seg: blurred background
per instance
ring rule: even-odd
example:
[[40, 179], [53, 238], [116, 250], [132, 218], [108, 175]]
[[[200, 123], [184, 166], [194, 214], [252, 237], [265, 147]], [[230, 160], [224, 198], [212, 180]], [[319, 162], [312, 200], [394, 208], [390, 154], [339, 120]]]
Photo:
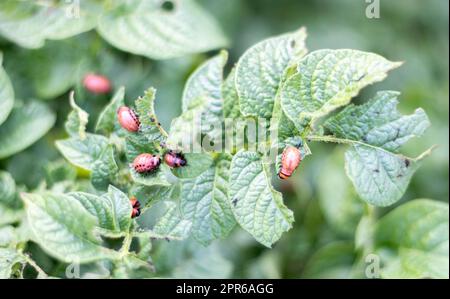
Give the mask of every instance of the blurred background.
[[[429, 198], [447, 202], [449, 197], [448, 175], [449, 169], [449, 61], [448, 0], [398, 0], [394, 1], [380, 0], [380, 18], [368, 19], [365, 13], [368, 3], [362, 0], [301, 0], [202, 0], [198, 2], [215, 16], [230, 41], [228, 70], [247, 48], [264, 38], [293, 30], [305, 25], [308, 32], [307, 46], [310, 51], [325, 48], [349, 48], [378, 53], [391, 61], [405, 61], [402, 67], [390, 73], [387, 79], [366, 89], [356, 100], [369, 99], [377, 90], [388, 89], [401, 91], [399, 110], [408, 115], [418, 107], [424, 108], [433, 124], [424, 137], [410, 142], [403, 148], [406, 154], [416, 156], [435, 143], [438, 147], [415, 175], [407, 192], [397, 205], [414, 198]], [[204, 248], [192, 241], [155, 243], [153, 257], [159, 276], [171, 275], [177, 277], [287, 278], [312, 277], [357, 277], [354, 264], [358, 257], [354, 249], [355, 230], [364, 208], [344, 174], [343, 161], [343, 147], [311, 143], [312, 156], [304, 161], [292, 179], [281, 184], [276, 180], [277, 188], [283, 192], [286, 204], [296, 214], [294, 228], [284, 235], [272, 250], [256, 243], [251, 236], [237, 228], [227, 240], [214, 242], [210, 247]], [[47, 135], [28, 149], [7, 159], [0, 160], [0, 168], [10, 172], [18, 184], [31, 188], [37, 187], [48, 163], [62, 158], [54, 147], [54, 140], [64, 137], [64, 122], [69, 111], [68, 90], [75, 88], [77, 102], [90, 113], [90, 119], [95, 120], [99, 112], [109, 100], [110, 96], [95, 96], [84, 91], [81, 82], [86, 69], [106, 75], [116, 88], [122, 85], [126, 86], [126, 99], [130, 104], [150, 86], [156, 87], [158, 91], [156, 106], [157, 113], [163, 125], [169, 127], [171, 120], [181, 112], [180, 100], [185, 80], [200, 63], [215, 52], [162, 61], [156, 61], [122, 52], [108, 45], [93, 30], [67, 40], [47, 42], [43, 48], [35, 50], [24, 49], [0, 38], [0, 48], [4, 55], [3, 64], [13, 84], [17, 99], [25, 102], [34, 98], [44, 101], [57, 113], [57, 124]], [[36, 249], [36, 253], [46, 270], [55, 273], [62, 269], [56, 261]], [[380, 216], [394, 207], [376, 210]]]

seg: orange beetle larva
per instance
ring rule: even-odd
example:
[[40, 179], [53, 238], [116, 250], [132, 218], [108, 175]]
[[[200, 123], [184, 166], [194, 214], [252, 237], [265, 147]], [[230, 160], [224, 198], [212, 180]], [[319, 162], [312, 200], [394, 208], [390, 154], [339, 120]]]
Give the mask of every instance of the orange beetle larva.
[[121, 106], [117, 111], [117, 115], [119, 123], [123, 128], [130, 132], [136, 132], [138, 131], [140, 126], [140, 122], [138, 117], [134, 111], [130, 108], [125, 106]]
[[300, 164], [302, 157], [299, 149], [293, 146], [287, 146], [283, 151], [281, 159], [281, 167], [278, 173], [279, 178], [282, 179], [286, 179], [290, 177], [298, 166]]
[[133, 197], [130, 198], [130, 202], [132, 206], [132, 210], [131, 217], [132, 218], [138, 217], [141, 213], [141, 209], [140, 203], [137, 199], [137, 198], [133, 196]]
[[136, 172], [141, 173], [148, 173], [152, 172], [158, 168], [160, 164], [160, 158], [157, 154], [156, 156], [148, 153], [144, 153], [139, 155], [134, 159], [132, 166], [135, 170]]
[[168, 151], [164, 156], [164, 160], [167, 165], [172, 168], [174, 168], [181, 167], [186, 165], [186, 161], [184, 157], [181, 153], [176, 153], [172, 151]]

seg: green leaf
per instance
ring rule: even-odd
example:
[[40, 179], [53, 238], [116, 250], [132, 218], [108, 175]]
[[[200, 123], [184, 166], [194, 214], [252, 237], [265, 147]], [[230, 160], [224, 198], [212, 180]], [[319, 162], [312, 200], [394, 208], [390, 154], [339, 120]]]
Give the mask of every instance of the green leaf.
[[423, 159], [431, 153], [430, 149], [415, 158], [410, 158], [397, 154], [392, 153], [379, 148], [356, 144], [351, 147], [345, 154], [345, 166], [346, 172], [353, 184], [358, 194], [362, 199], [371, 204], [377, 206], [388, 206], [398, 201], [404, 194], [412, 177], [421, 164]]
[[267, 39], [258, 43], [246, 51], [239, 60], [236, 67], [236, 72], [235, 83], [237, 92], [239, 96], [240, 111], [245, 116], [254, 116], [269, 119], [272, 115], [275, 99], [280, 85], [288, 67], [296, 63], [296, 60], [301, 57], [307, 52], [304, 44], [306, 36], [306, 30], [302, 28], [294, 32]]
[[14, 180], [10, 173], [3, 171], [0, 170], [0, 203], [11, 204], [12, 204], [16, 197], [16, 185]]
[[415, 159], [408, 158], [397, 154], [399, 148], [412, 137], [421, 136], [430, 123], [427, 116], [422, 109], [417, 109], [414, 114], [403, 116], [396, 110], [398, 92], [388, 91], [380, 91], [373, 98], [363, 105], [350, 105], [342, 111], [325, 122], [324, 126], [338, 138], [353, 145], [346, 153], [346, 170], [358, 193], [362, 199], [374, 205], [385, 206], [392, 204], [401, 198], [407, 187], [412, 176], [419, 166], [422, 159], [428, 152]]
[[[200, 130], [200, 126], [201, 114], [206, 109], [207, 103], [203, 96], [198, 98], [190, 102], [190, 106], [178, 117], [173, 119], [171, 123], [170, 132], [166, 142], [168, 148], [175, 150], [176, 149], [182, 149], [189, 146], [189, 150], [194, 145], [198, 145], [201, 149], [201, 146], [198, 141], [201, 140]], [[186, 150], [183, 151], [187, 152]]]
[[141, 134], [135, 134], [128, 131], [125, 136], [126, 141], [125, 142], [125, 152], [128, 162], [132, 163], [137, 156], [142, 153], [154, 153], [159, 151], [159, 144], [152, 142], [148, 142], [147, 138]]
[[0, 126], [4, 122], [10, 113], [13, 108], [14, 102], [14, 91], [10, 80], [8, 76], [4, 70], [1, 66], [3, 57], [0, 51]]
[[163, 215], [154, 226], [151, 231], [147, 231], [146, 234], [153, 238], [157, 238], [173, 240], [181, 240], [187, 238], [191, 228], [192, 222], [188, 220], [183, 218], [180, 213], [179, 209], [176, 203], [169, 201], [162, 202], [165, 206], [165, 211]]
[[98, 159], [93, 163], [92, 167], [91, 182], [93, 186], [97, 189], [102, 190], [106, 189], [110, 183], [114, 182], [117, 177], [118, 171], [119, 173], [119, 168], [115, 160], [114, 153], [114, 149], [112, 145], [108, 145]]
[[189, 0], [179, 1], [171, 1], [175, 7], [170, 11], [166, 11], [158, 0], [143, 1], [139, 0], [132, 1], [102, 15], [99, 20], [98, 29], [100, 35], [112, 45], [124, 51], [148, 57], [154, 59], [167, 59], [210, 50], [226, 46], [227, 40], [211, 16], [193, 1]]
[[16, 223], [20, 221], [22, 219], [23, 215], [23, 211], [10, 208], [2, 203], [0, 203], [0, 227], [4, 225]]
[[18, 264], [22, 265], [26, 263], [26, 261], [22, 254], [21, 254], [14, 249], [6, 248], [0, 248], [0, 279], [9, 279], [14, 273], [15, 266]]
[[141, 259], [133, 254], [128, 254], [121, 260], [115, 263], [115, 266], [113, 274], [113, 278], [126, 279], [138, 279], [147, 278], [152, 276], [155, 270], [152, 264], [148, 262]]
[[48, 132], [54, 125], [56, 118], [55, 114], [45, 105], [41, 103], [33, 101], [14, 108], [6, 121], [0, 127], [0, 159], [10, 156], [23, 150], [35, 142]]
[[172, 199], [175, 190], [175, 186], [160, 186], [156, 185], [154, 186], [148, 186], [135, 184], [132, 188], [129, 193], [136, 197], [139, 201], [141, 205], [143, 211], [149, 208], [154, 204], [160, 201], [168, 199]]
[[172, 172], [176, 177], [185, 179], [197, 177], [210, 167], [213, 162], [213, 159], [211, 155], [206, 153], [187, 153], [183, 155], [186, 161], [186, 165], [185, 166], [172, 169]]
[[154, 171], [153, 172], [144, 174], [138, 173], [131, 166], [130, 170], [132, 178], [136, 183], [141, 184], [147, 186], [170, 186], [169, 180], [168, 182], [165, 172], [165, 169], [161, 169], [163, 167], [161, 164], [160, 169]]
[[75, 102], [73, 90], [70, 94], [69, 99], [72, 110], [69, 114], [66, 121], [65, 126], [66, 131], [70, 136], [74, 137], [78, 137], [83, 141], [86, 137], [86, 126], [88, 122], [88, 117], [89, 117], [88, 113], [79, 107]]
[[427, 278], [448, 279], [449, 275], [449, 257], [411, 249], [400, 248], [398, 257], [390, 261], [382, 271], [381, 276], [388, 279], [412, 279]]
[[217, 136], [222, 133], [222, 129], [221, 125], [223, 118], [223, 99], [222, 95], [223, 75], [223, 70], [228, 58], [228, 54], [226, 51], [222, 51], [217, 55], [208, 60], [201, 65], [192, 73], [187, 82], [184, 89], [182, 99], [182, 109], [184, 113], [189, 110], [194, 100], [195, 102], [198, 98], [202, 98], [206, 101], [202, 111], [201, 120], [202, 132], [213, 137]]
[[228, 197], [228, 182], [230, 163], [228, 160], [221, 160], [209, 168], [196, 178], [182, 181], [181, 198], [180, 206], [184, 217], [192, 221], [192, 228], [191, 232], [195, 239], [201, 243], [206, 245], [215, 239], [224, 238], [228, 235], [234, 226], [235, 222]]
[[140, 132], [146, 136], [149, 142], [153, 142], [163, 140], [166, 136], [166, 132], [162, 128], [156, 116], [154, 105], [156, 90], [153, 88], [149, 88], [145, 93], [143, 97], [139, 97], [135, 102], [138, 115], [139, 115], [141, 124], [140, 127]]
[[132, 208], [128, 196], [114, 186], [110, 185], [108, 189], [108, 197], [111, 203], [112, 210], [114, 217], [115, 222], [115, 226], [119, 228], [122, 231], [126, 231], [129, 229], [131, 222], [131, 217]]
[[110, 102], [104, 109], [99, 116], [98, 119], [95, 130], [96, 132], [100, 132], [104, 134], [110, 134], [116, 130], [117, 126], [117, 111], [119, 107], [124, 105], [124, 101], [125, 89], [124, 87], [120, 87], [117, 91], [112, 98]]
[[234, 66], [223, 83], [222, 87], [223, 101], [223, 114], [224, 118], [236, 118], [240, 117], [239, 97], [237, 91], [235, 87], [235, 81], [236, 69]]
[[85, 263], [103, 259], [116, 258], [117, 253], [106, 248], [100, 245], [100, 239], [93, 233], [97, 223], [95, 217], [88, 213], [78, 201], [66, 195], [47, 193], [43, 195], [22, 193], [22, 197], [24, 201], [29, 223], [34, 236], [33, 238], [46, 252], [62, 261], [70, 263], [73, 262]]
[[108, 191], [108, 193], [101, 196], [97, 196], [92, 194], [81, 192], [76, 192], [68, 193], [67, 195], [79, 201], [89, 213], [97, 218], [99, 227], [114, 232], [127, 232], [131, 223], [131, 216], [132, 208], [128, 198], [126, 195], [116, 188], [110, 185]]
[[342, 150], [339, 148], [324, 161], [317, 178], [319, 203], [324, 216], [328, 223], [330, 228], [344, 235], [350, 236], [354, 235], [358, 223], [363, 214], [364, 204], [358, 197], [351, 184], [344, 174], [344, 165], [342, 157]]
[[351, 242], [332, 242], [317, 250], [308, 261], [302, 274], [302, 278], [315, 279], [325, 279], [329, 278], [336, 279], [340, 279], [351, 278], [352, 267], [356, 257], [354, 246]]
[[180, 279], [226, 279], [231, 277], [233, 266], [231, 262], [223, 257], [218, 246], [214, 244], [205, 248], [197, 248], [189, 258], [183, 260], [173, 271], [173, 277]]
[[66, 181], [75, 181], [77, 175], [76, 168], [71, 165], [62, 159], [58, 159], [60, 160], [53, 161], [45, 165], [45, 177], [47, 186], [52, 187], [56, 183]]
[[375, 228], [375, 243], [378, 248], [389, 248], [393, 250], [397, 250], [397, 256], [390, 263], [386, 263], [387, 268], [382, 270], [382, 276], [404, 278], [402, 277], [415, 278], [422, 278], [426, 277], [435, 278], [448, 278], [449, 272], [449, 208], [447, 203], [439, 202], [426, 199], [417, 199], [404, 204], [395, 209], [379, 220]]
[[336, 108], [347, 105], [353, 97], [357, 95], [361, 89], [368, 85], [382, 80], [387, 76], [387, 72], [401, 65], [399, 62], [391, 62], [376, 54], [354, 50], [340, 49], [342, 50], [321, 50], [313, 52], [304, 57], [299, 63], [296, 74], [290, 77], [285, 83], [282, 88], [281, 95], [281, 104], [284, 112], [290, 120], [294, 122], [298, 129], [317, 119], [328, 114]]
[[[42, 47], [47, 39], [54, 40], [64, 39], [92, 29], [96, 24], [96, 17], [90, 14], [93, 10], [86, 6], [84, 1], [79, 9], [73, 7], [73, 3], [62, 5], [58, 5], [54, 4], [50, 6], [37, 3], [31, 3], [28, 1], [6, 0], [0, 4], [0, 34], [6, 38], [23, 47], [30, 48], [37, 48]], [[79, 11], [79, 15], [75, 14], [75, 10]]]
[[68, 139], [56, 141], [56, 146], [63, 156], [71, 163], [77, 166], [87, 170], [92, 170], [92, 167], [95, 161], [99, 159], [106, 148], [108, 144], [108, 139], [103, 136], [99, 135], [91, 134], [87, 133], [86, 137], [83, 141], [78, 137], [73, 137]]
[[231, 201], [231, 206], [237, 222], [255, 238], [259, 242], [268, 247], [269, 247], [280, 238], [282, 233], [289, 230], [292, 226], [293, 220], [293, 213], [284, 205], [282, 197], [280, 193], [273, 189], [271, 183], [269, 166], [263, 163], [257, 153], [252, 152], [240, 151], [234, 156], [231, 164], [231, 168], [229, 188], [229, 197]]
[[397, 111], [397, 106], [398, 102], [397, 98], [400, 93], [393, 91], [379, 91], [373, 98], [363, 105], [350, 105], [335, 116], [326, 121], [324, 126], [333, 133], [336, 137], [359, 141], [391, 151], [395, 152], [412, 137], [421, 136], [430, 124], [429, 120], [425, 112], [419, 108], [413, 114], [404, 116]]

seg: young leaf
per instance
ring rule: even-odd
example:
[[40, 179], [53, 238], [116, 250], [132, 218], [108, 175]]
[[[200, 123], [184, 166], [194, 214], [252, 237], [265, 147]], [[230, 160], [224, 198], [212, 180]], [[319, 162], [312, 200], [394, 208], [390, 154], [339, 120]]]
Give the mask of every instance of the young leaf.
[[356, 144], [351, 147], [345, 154], [346, 172], [353, 184], [360, 197], [367, 202], [376, 206], [388, 206], [398, 201], [404, 194], [411, 179], [415, 172], [420, 166], [423, 159], [430, 154], [431, 150], [426, 151], [416, 158], [410, 158], [397, 154], [392, 153], [379, 148], [374, 148], [369, 146]]
[[43, 195], [22, 193], [22, 197], [24, 201], [29, 223], [34, 236], [33, 238], [46, 252], [62, 261], [70, 263], [74, 262], [85, 263], [102, 259], [115, 258], [118, 254], [100, 245], [100, 239], [94, 235], [94, 229], [97, 223], [95, 217], [88, 213], [79, 202], [66, 195], [47, 193]]
[[397, 98], [400, 93], [393, 91], [379, 91], [373, 98], [363, 105], [350, 105], [338, 114], [325, 122], [324, 126], [333, 133], [336, 137], [359, 141], [394, 152], [395, 152], [412, 137], [421, 136], [430, 124], [429, 120], [425, 112], [420, 108], [415, 111], [412, 115], [403, 116], [397, 110], [397, 106], [398, 102]]
[[228, 160], [220, 160], [217, 164], [212, 166], [194, 179], [183, 180], [182, 184], [180, 205], [184, 218], [188, 219], [192, 221], [192, 228], [191, 232], [196, 240], [205, 245], [216, 239], [226, 237], [234, 226], [235, 222], [228, 197], [228, 182], [230, 163]]
[[78, 137], [73, 137], [68, 139], [56, 141], [56, 146], [63, 156], [71, 163], [77, 166], [87, 170], [92, 170], [92, 167], [95, 161], [99, 159], [106, 148], [108, 144], [108, 140], [104, 136], [86, 133], [86, 137], [83, 141]]
[[[9, 0], [1, 2], [0, 9], [0, 35], [10, 40], [23, 47], [30, 48], [37, 48], [42, 47], [46, 39], [57, 40], [64, 39], [89, 30], [95, 27], [96, 23], [96, 17], [87, 12], [95, 11], [89, 7], [85, 7], [84, 1], [78, 15], [73, 14], [74, 9], [69, 6], [74, 4], [72, 3], [65, 5], [56, 5], [48, 6], [37, 3]], [[71, 10], [73, 15], [68, 14]]]
[[26, 261], [22, 254], [21, 254], [14, 249], [6, 248], [0, 248], [0, 279], [9, 279], [14, 273], [15, 266], [18, 264], [22, 264], [22, 265], [26, 263]]
[[117, 124], [117, 111], [119, 107], [124, 105], [124, 101], [125, 89], [124, 87], [120, 87], [117, 91], [112, 98], [110, 102], [104, 109], [99, 116], [96, 126], [95, 131], [100, 132], [104, 134], [110, 134], [116, 130]]
[[93, 163], [92, 167], [91, 182], [94, 187], [99, 190], [105, 190], [110, 183], [114, 182], [116, 178], [119, 171], [119, 168], [115, 160], [114, 155], [114, 149], [112, 145], [108, 145], [98, 159]]
[[[206, 103], [202, 112], [201, 124], [203, 133], [208, 134], [213, 137], [222, 133], [222, 129], [220, 125], [223, 119], [223, 99], [222, 94], [223, 74], [223, 70], [228, 58], [228, 53], [225, 51], [221, 51], [218, 55], [208, 60], [198, 67], [194, 73], [189, 78], [184, 89], [182, 99], [182, 108], [183, 112], [188, 111], [192, 105], [192, 102], [201, 97], [205, 100]], [[215, 126], [216, 131], [213, 132], [211, 126]]]
[[135, 103], [137, 111], [141, 125], [139, 131], [147, 138], [147, 142], [151, 142], [160, 141], [167, 137], [167, 133], [163, 130], [158, 120], [154, 108], [154, 104], [156, 91], [154, 88], [150, 88], [146, 90], [144, 96], [137, 99]]
[[79, 107], [75, 102], [74, 96], [74, 92], [72, 91], [69, 96], [70, 100], [70, 106], [72, 107], [72, 111], [69, 114], [66, 121], [65, 126], [66, 131], [70, 136], [74, 137], [78, 137], [83, 141], [86, 137], [86, 126], [88, 122], [88, 117], [89, 117], [88, 113]]
[[227, 41], [217, 24], [208, 13], [191, 0], [177, 1], [169, 1], [173, 6], [172, 10], [166, 11], [159, 0], [144, 1], [140, 0], [133, 0], [116, 9], [103, 14], [99, 21], [98, 30], [101, 36], [115, 47], [134, 54], [143, 55], [153, 59], [167, 59], [210, 50], [225, 46]]
[[26, 148], [35, 142], [48, 132], [51, 129], [55, 122], [56, 118], [55, 114], [45, 105], [35, 101], [33, 101], [26, 104], [14, 108], [6, 121], [0, 127], [0, 159], [10, 156]]
[[222, 87], [223, 101], [223, 114], [224, 118], [236, 118], [240, 117], [239, 98], [235, 87], [235, 83], [236, 67], [233, 68], [223, 83]]
[[354, 142], [352, 148], [346, 152], [346, 171], [361, 198], [374, 205], [385, 206], [392, 204], [401, 198], [407, 187], [412, 176], [420, 165], [420, 161], [428, 152], [415, 159], [412, 159], [396, 154], [400, 146], [413, 137], [422, 135], [429, 124], [428, 118], [422, 109], [417, 109], [413, 115], [403, 116], [396, 110], [398, 92], [388, 91], [380, 91], [368, 102], [359, 106], [351, 105], [325, 122], [324, 126], [337, 137], [350, 142]]
[[306, 56], [300, 61], [297, 69], [297, 73], [289, 78], [282, 87], [281, 96], [281, 104], [284, 112], [290, 120], [294, 122], [298, 129], [318, 118], [326, 115], [330, 112], [339, 107], [347, 105], [353, 97], [357, 95], [361, 89], [368, 85], [382, 80], [387, 76], [387, 72], [401, 65], [399, 62], [391, 62], [380, 56], [375, 54], [353, 50], [342, 49], [340, 50], [319, 50], [311, 53]]
[[447, 203], [439, 202], [426, 199], [417, 199], [402, 205], [391, 212], [378, 221], [375, 230], [375, 245], [379, 248], [389, 248], [393, 250], [398, 249], [397, 256], [388, 263], [384, 263], [388, 266], [382, 270], [382, 276], [387, 278], [391, 277], [400, 278], [404, 277], [415, 278], [448, 278], [449, 270], [449, 209]]
[[281, 194], [272, 188], [269, 166], [263, 163], [257, 153], [252, 152], [240, 151], [233, 158], [231, 165], [231, 169], [229, 187], [229, 198], [231, 201], [231, 206], [237, 222], [255, 238], [259, 242], [268, 247], [269, 247], [280, 238], [282, 233], [289, 230], [292, 226], [293, 220], [293, 213], [284, 204]]
[[[142, 174], [137, 172], [132, 168], [130, 168], [131, 175], [133, 179], [136, 183], [141, 184], [147, 186], [170, 186], [170, 184], [165, 174], [166, 169], [159, 169], [154, 171], [150, 173]], [[162, 166], [159, 167], [162, 168]]]
[[236, 67], [235, 83], [237, 92], [239, 97], [240, 111], [245, 116], [251, 116], [260, 117], [268, 119], [272, 116], [275, 98], [287, 68], [306, 53], [306, 49], [304, 44], [306, 36], [306, 30], [302, 28], [294, 32], [275, 37], [270, 38], [258, 43], [246, 51], [239, 60]]
[[206, 153], [187, 153], [183, 155], [186, 161], [186, 165], [185, 166], [172, 169], [172, 172], [176, 177], [184, 179], [194, 178], [198, 176], [204, 172], [210, 167], [213, 162], [213, 159], [211, 155]]
[[0, 126], [4, 122], [10, 113], [13, 108], [14, 102], [14, 91], [10, 80], [8, 76], [4, 70], [2, 66], [2, 61], [3, 57], [0, 51]]
[[192, 146], [194, 144], [198, 144], [199, 134], [200, 136], [200, 127], [201, 113], [206, 110], [207, 102], [203, 97], [201, 97], [191, 101], [190, 105], [187, 110], [182, 113], [179, 117], [173, 119], [171, 123], [170, 132], [166, 142], [168, 148], [172, 149], [176, 149], [180, 148], [184, 145]]
[[14, 180], [10, 173], [4, 171], [0, 171], [0, 203], [11, 204], [12, 204], [16, 197], [16, 185]]
[[108, 193], [101, 196], [98, 196], [82, 192], [76, 192], [68, 193], [67, 195], [79, 201], [89, 213], [97, 218], [99, 227], [114, 232], [125, 232], [128, 230], [131, 223], [131, 214], [132, 208], [130, 203], [128, 197], [116, 188], [110, 185], [109, 188]]
[[192, 222], [182, 217], [176, 203], [169, 201], [164, 201], [163, 203], [165, 206], [165, 212], [164, 214], [153, 227], [152, 230], [144, 232], [146, 235], [147, 233], [149, 237], [156, 238], [174, 240], [181, 240], [187, 238], [192, 225]]

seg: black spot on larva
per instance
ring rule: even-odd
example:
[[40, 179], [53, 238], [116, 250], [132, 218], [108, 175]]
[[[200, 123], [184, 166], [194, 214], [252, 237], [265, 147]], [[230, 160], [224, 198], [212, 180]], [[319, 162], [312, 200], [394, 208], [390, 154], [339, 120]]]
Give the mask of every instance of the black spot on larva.
[[162, 123], [158, 122], [158, 126], [161, 126], [161, 124]]
[[151, 122], [155, 122], [155, 118], [151, 117], [150, 120]]
[[296, 46], [296, 42], [293, 38], [290, 42], [290, 47], [293, 48]]
[[404, 160], [405, 167], [409, 167], [410, 165], [410, 160], [406, 158]]

